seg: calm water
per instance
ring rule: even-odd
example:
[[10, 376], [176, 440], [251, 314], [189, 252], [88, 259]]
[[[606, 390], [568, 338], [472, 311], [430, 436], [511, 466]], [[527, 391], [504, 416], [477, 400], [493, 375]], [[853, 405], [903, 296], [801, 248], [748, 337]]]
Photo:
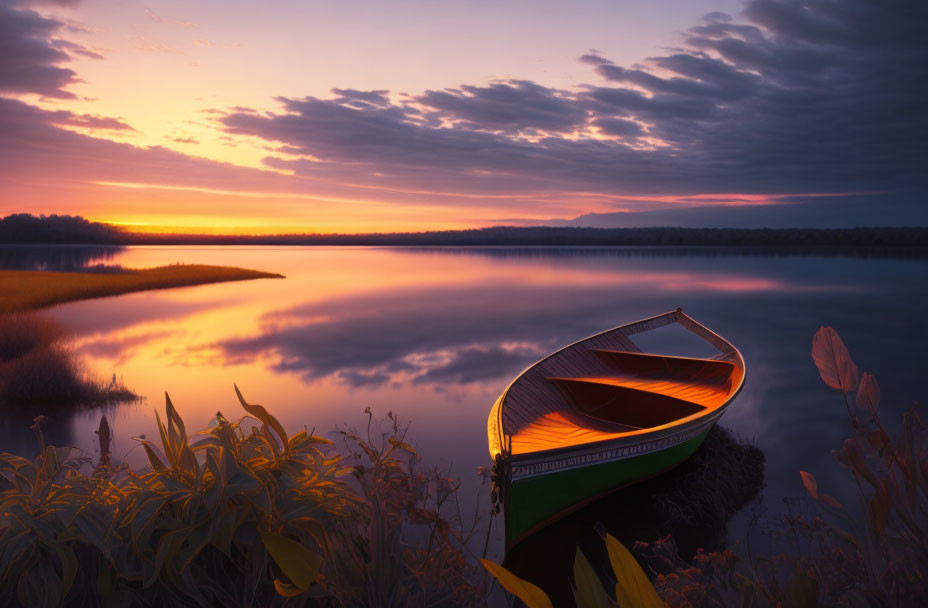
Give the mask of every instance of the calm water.
[[[46, 312], [76, 332], [76, 347], [99, 377], [117, 376], [147, 400], [140, 405], [119, 406], [107, 414], [115, 434], [114, 454], [138, 466], [144, 461], [131, 436], [157, 436], [152, 408], [162, 408], [166, 390], [190, 427], [204, 427], [219, 409], [229, 417], [241, 414], [231, 386], [236, 382], [248, 399], [268, 406], [290, 432], [306, 427], [328, 432], [337, 425], [362, 426], [368, 405], [382, 419], [389, 410], [412, 422], [409, 438], [429, 463], [439, 465], [466, 482], [462, 493], [469, 503], [481, 491], [475, 469], [488, 463], [485, 417], [494, 399], [520, 370], [548, 352], [587, 335], [680, 306], [741, 348], [749, 369], [745, 389], [721, 423], [765, 451], [768, 465], [761, 506], [769, 512], [782, 509], [782, 498], [803, 494], [798, 469], [815, 472], [823, 490], [853, 504], [856, 488], [839, 470], [830, 453], [849, 433], [843, 401], [821, 383], [809, 355], [812, 336], [822, 323], [838, 329], [859, 366], [878, 375], [888, 420], [925, 394], [920, 382], [928, 355], [928, 335], [922, 315], [928, 297], [928, 259], [863, 258], [846, 255], [776, 255], [746, 251], [650, 249], [458, 249], [138, 247], [125, 248], [0, 249], [0, 266], [72, 269], [100, 264], [145, 267], [179, 262], [235, 265], [286, 274], [286, 280], [262, 280], [150, 292], [64, 305]], [[54, 441], [91, 450], [100, 410], [52, 420]], [[24, 421], [7, 417], [0, 427], [0, 451], [31, 452], [35, 443]]]

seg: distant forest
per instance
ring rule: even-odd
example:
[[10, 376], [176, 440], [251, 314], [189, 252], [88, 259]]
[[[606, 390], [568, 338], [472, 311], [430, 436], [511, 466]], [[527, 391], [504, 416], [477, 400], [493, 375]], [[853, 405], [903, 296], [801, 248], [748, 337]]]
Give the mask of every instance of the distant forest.
[[170, 245], [290, 245], [417, 246], [672, 246], [807, 247], [823, 246], [844, 247], [928, 247], [928, 227], [825, 229], [772, 229], [688, 228], [666, 227], [636, 228], [521, 227], [503, 226], [466, 230], [435, 231], [411, 233], [238, 235], [192, 235], [135, 233], [103, 223], [91, 222], [79, 216], [14, 214], [0, 219], [0, 244]]

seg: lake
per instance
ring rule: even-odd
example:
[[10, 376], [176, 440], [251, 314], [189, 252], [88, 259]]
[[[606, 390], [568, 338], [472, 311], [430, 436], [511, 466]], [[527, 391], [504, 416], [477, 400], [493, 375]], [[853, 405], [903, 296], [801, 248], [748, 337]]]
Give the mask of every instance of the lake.
[[[45, 312], [75, 332], [74, 345], [92, 372], [106, 380], [114, 374], [145, 399], [142, 403], [104, 408], [114, 433], [113, 456], [139, 467], [145, 461], [132, 436], [157, 437], [153, 409], [162, 410], [166, 390], [190, 429], [204, 428], [218, 410], [231, 419], [243, 414], [231, 388], [237, 383], [248, 400], [266, 405], [291, 434], [305, 427], [326, 434], [338, 426], [365, 427], [367, 406], [381, 422], [390, 411], [411, 423], [408, 439], [425, 459], [464, 481], [461, 494], [466, 506], [487, 498], [476, 469], [489, 464], [485, 417], [493, 402], [515, 375], [539, 358], [568, 343], [612, 327], [679, 307], [738, 346], [747, 361], [746, 388], [723, 418], [721, 424], [766, 453], [766, 485], [756, 509], [778, 513], [785, 497], [804, 495], [798, 470], [814, 472], [822, 490], [854, 505], [857, 489], [849, 475], [842, 474], [831, 453], [850, 433], [842, 398], [822, 384], [810, 357], [811, 339], [821, 324], [836, 327], [860, 368], [877, 375], [882, 389], [884, 418], [889, 422], [925, 393], [921, 380], [928, 355], [928, 334], [922, 318], [928, 296], [928, 259], [834, 251], [798, 254], [771, 250], [645, 248], [521, 248], [515, 249], [246, 247], [0, 248], [0, 267], [77, 270], [103, 264], [137, 268], [176, 263], [232, 265], [282, 273], [287, 279], [249, 281], [148, 292], [62, 305]], [[93, 452], [100, 409], [53, 417], [48, 426], [52, 441]], [[28, 424], [29, 417], [6, 416], [0, 424], [0, 450], [28, 454], [37, 448]], [[733, 538], [749, 524], [743, 513], [732, 523]], [[500, 548], [501, 531], [497, 529], [493, 546]]]

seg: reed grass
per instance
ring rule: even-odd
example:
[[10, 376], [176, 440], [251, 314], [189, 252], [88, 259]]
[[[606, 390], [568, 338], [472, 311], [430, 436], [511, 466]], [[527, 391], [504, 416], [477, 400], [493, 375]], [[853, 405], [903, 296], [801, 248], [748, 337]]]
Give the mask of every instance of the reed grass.
[[284, 278], [278, 274], [234, 267], [179, 264], [148, 269], [101, 273], [0, 270], [0, 313], [5, 313], [34, 310], [72, 301], [111, 296], [141, 291], [223, 282], [267, 278]]
[[136, 395], [116, 380], [106, 383], [96, 378], [84, 369], [79, 356], [72, 349], [61, 326], [52, 320], [34, 313], [0, 314], [0, 406], [19, 408], [40, 406], [46, 410], [50, 408], [99, 405], [109, 402], [125, 402], [137, 399]]

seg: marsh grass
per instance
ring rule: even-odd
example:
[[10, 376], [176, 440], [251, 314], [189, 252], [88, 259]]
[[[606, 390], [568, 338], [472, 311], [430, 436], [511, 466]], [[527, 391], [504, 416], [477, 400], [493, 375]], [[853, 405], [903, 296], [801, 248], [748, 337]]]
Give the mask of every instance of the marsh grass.
[[0, 315], [0, 406], [21, 408], [38, 406], [49, 408], [101, 405], [110, 402], [134, 401], [138, 397], [115, 379], [109, 383], [104, 383], [84, 370], [79, 357], [72, 349], [61, 326], [49, 319], [34, 313], [16, 313]]
[[233, 267], [180, 264], [140, 270], [125, 270], [118, 272], [61, 272], [0, 270], [0, 313], [6, 313], [33, 310], [72, 301], [117, 295], [140, 291], [223, 282], [267, 278], [284, 278], [278, 274]]

